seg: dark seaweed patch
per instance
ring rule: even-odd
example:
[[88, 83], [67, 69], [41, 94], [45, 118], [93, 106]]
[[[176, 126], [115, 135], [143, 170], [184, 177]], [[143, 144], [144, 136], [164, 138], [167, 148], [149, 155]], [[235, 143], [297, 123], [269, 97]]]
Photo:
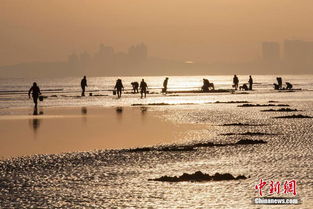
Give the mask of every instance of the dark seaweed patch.
[[192, 182], [211, 181], [216, 181], [235, 180], [242, 180], [247, 179], [247, 177], [243, 175], [238, 175], [240, 176], [235, 177], [231, 174], [230, 173], [226, 173], [222, 174], [216, 173], [215, 174], [211, 176], [208, 174], [203, 173], [200, 171], [198, 171], [192, 174], [185, 173], [182, 175], [177, 177], [177, 176], [172, 177], [168, 176], [163, 176], [159, 178], [152, 179], [148, 179], [149, 181], [153, 181], [172, 182], [177, 182], [188, 181]]
[[269, 133], [255, 132], [247, 132], [243, 133], [230, 133], [220, 134], [223, 135], [227, 136], [234, 135], [244, 135], [253, 136], [257, 136], [272, 135], [278, 135], [276, 134]]
[[187, 151], [194, 151], [198, 150], [195, 148], [208, 147], [216, 147], [233, 146], [240, 145], [259, 144], [264, 144], [268, 142], [261, 140], [242, 139], [234, 143], [229, 143], [221, 144], [223, 143], [217, 144], [210, 142], [205, 142], [197, 143], [186, 145], [172, 145], [168, 146], [152, 147], [143, 147], [139, 148], [125, 149], [121, 151], [130, 152], [146, 152], [155, 151], [168, 152]]
[[241, 105], [236, 106], [239, 107], [275, 107], [273, 106], [286, 107], [290, 105], [286, 104], [276, 104], [278, 105], [272, 104], [243, 104]]
[[299, 114], [297, 115], [293, 114], [295, 115], [280, 116], [274, 117], [275, 118], [283, 118], [287, 119], [298, 118], [313, 118], [312, 116], [303, 115]]
[[295, 112], [300, 110], [288, 108], [281, 108], [279, 109], [275, 109], [261, 110], [261, 112]]
[[263, 126], [266, 124], [254, 124], [242, 123], [238, 122], [240, 123], [232, 123], [220, 125], [223, 126]]
[[240, 103], [250, 103], [247, 101], [225, 101], [227, 102], [216, 101], [215, 103], [223, 104], [227, 104]]

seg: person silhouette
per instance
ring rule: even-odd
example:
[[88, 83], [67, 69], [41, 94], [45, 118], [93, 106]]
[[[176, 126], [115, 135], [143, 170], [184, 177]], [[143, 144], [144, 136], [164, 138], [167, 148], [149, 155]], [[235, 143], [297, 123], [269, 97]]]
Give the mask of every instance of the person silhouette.
[[278, 89], [282, 89], [282, 78], [281, 77], [277, 77], [276, 79], [278, 84]]
[[131, 82], [132, 87], [133, 89], [133, 93], [139, 93], [138, 89], [139, 85], [139, 83], [137, 82]]
[[140, 84], [141, 94], [141, 98], [143, 98], [143, 93], [145, 98], [146, 98], [147, 88], [148, 88], [147, 84], [144, 80], [143, 78]]
[[293, 86], [290, 82], [286, 82], [286, 89], [290, 90], [291, 88], [292, 90]]
[[41, 94], [40, 89], [37, 84], [38, 83], [34, 82], [32, 87], [29, 89], [28, 93], [29, 99], [30, 97], [31, 92], [32, 94], [33, 101], [35, 105], [34, 108], [37, 109], [37, 105], [39, 96]]
[[163, 86], [162, 93], [165, 93], [166, 95], [167, 91], [168, 79], [170, 78], [166, 77], [163, 83]]
[[234, 75], [233, 80], [233, 86], [235, 89], [236, 91], [238, 88], [239, 84], [239, 80], [237, 76], [238, 75]]
[[249, 90], [252, 90], [253, 82], [252, 76], [250, 74], [248, 82], [249, 84]]
[[122, 80], [121, 79], [117, 79], [116, 84], [114, 88], [115, 90], [116, 88], [117, 92], [118, 98], [120, 98], [122, 93], [122, 90], [124, 90], [123, 83], [122, 85]]
[[87, 82], [86, 76], [85, 75], [81, 81], [81, 84], [82, 92], [81, 96], [85, 96], [85, 87], [88, 87]]

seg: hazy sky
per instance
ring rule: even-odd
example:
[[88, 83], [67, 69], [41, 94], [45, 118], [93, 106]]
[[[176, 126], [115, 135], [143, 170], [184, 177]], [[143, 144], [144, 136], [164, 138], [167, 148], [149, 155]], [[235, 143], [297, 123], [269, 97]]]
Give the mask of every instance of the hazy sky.
[[307, 0], [0, 0], [0, 65], [12, 64], [20, 62], [65, 60], [68, 54], [85, 50], [92, 52], [96, 51], [100, 43], [112, 46], [117, 50], [126, 51], [129, 46], [136, 43], [143, 42], [148, 46], [150, 56], [154, 56], [173, 59], [209, 62], [254, 60], [260, 56], [259, 43], [263, 41], [281, 41], [285, 39], [299, 39], [312, 40], [313, 30], [312, 24], [313, 16], [313, 0]]

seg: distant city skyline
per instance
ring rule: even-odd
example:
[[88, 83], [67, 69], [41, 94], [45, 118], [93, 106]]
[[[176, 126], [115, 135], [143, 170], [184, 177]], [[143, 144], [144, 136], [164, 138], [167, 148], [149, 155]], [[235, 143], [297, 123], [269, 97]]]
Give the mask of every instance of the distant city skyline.
[[283, 69], [289, 72], [292, 71], [297, 72], [312, 72], [313, 68], [313, 42], [305, 40], [293, 40], [289, 39], [282, 42], [283, 43], [277, 42], [262, 42], [262, 62], [265, 67], [275, 70], [276, 69]]
[[309, 20], [313, 19], [313, 1], [301, 0], [296, 2], [292, 0], [257, 0], [253, 1], [249, 0], [173, 0], [169, 1], [161, 0], [136, 0], [132, 1], [110, 0], [95, 0], [91, 2], [83, 0], [51, 1], [33, 0], [29, 1], [19, 0], [2, 0], [0, 10], [0, 66], [32, 62], [45, 62], [64, 61], [64, 57], [75, 51], [79, 52], [85, 50], [91, 52], [102, 42], [107, 46], [113, 46], [116, 51], [126, 52], [129, 46], [135, 43], [144, 42], [149, 48], [149, 56], [172, 60], [192, 61], [196, 63], [238, 63], [254, 61], [260, 57], [259, 43], [265, 41], [275, 41], [289, 39], [312, 40], [313, 29]]
[[37, 76], [76, 76], [84, 74], [94, 76], [116, 76], [139, 75], [181, 75], [220, 74], [249, 74], [307, 74], [312, 72], [313, 66], [313, 46], [312, 42], [303, 40], [282, 40], [279, 42], [271, 41], [259, 42], [259, 50], [260, 56], [254, 60], [245, 62], [221, 62], [217, 63], [197, 62], [190, 60], [174, 60], [148, 56], [150, 52], [146, 43], [139, 43], [131, 45], [126, 52], [117, 51], [111, 46], [100, 44], [98, 48], [90, 52], [86, 50], [77, 51], [70, 54], [61, 61], [19, 63], [21, 64], [0, 67], [1, 77], [20, 77], [22, 70], [28, 77]]

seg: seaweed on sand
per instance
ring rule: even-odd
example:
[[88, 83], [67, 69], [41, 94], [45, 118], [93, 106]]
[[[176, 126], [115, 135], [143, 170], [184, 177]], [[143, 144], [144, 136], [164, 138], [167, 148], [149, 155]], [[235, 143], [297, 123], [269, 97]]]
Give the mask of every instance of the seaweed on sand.
[[215, 103], [223, 104], [227, 104], [240, 103], [250, 103], [247, 101], [228, 101], [224, 102], [220, 101], [216, 101]]
[[272, 135], [278, 135], [276, 134], [269, 133], [257, 132], [251, 132], [247, 131], [249, 132], [239, 133], [230, 133], [220, 134], [223, 135], [227, 136], [232, 135], [244, 135], [253, 136], [257, 136]]
[[238, 122], [240, 123], [231, 123], [220, 125], [223, 126], [264, 126], [264, 124], [254, 124], [242, 123]]
[[197, 149], [195, 148], [208, 147], [222, 147], [227, 146], [246, 145], [263, 144], [267, 143], [267, 141], [261, 140], [241, 139], [235, 143], [224, 143], [202, 142], [192, 144], [184, 145], [172, 145], [168, 146], [152, 147], [144, 147], [128, 149], [124, 149], [123, 151], [128, 152], [148, 152], [152, 151], [171, 152], [179, 152], [192, 151], [196, 151]]
[[299, 114], [298, 115], [292, 114], [294, 115], [281, 116], [273, 117], [276, 118], [283, 118], [287, 119], [298, 118], [313, 118], [312, 116], [310, 116]]
[[286, 104], [276, 104], [278, 105], [272, 104], [243, 104], [241, 105], [236, 106], [239, 107], [265, 107], [269, 106], [271, 107], [275, 106], [286, 107], [290, 105]]
[[300, 110], [288, 108], [281, 108], [279, 109], [275, 109], [261, 110], [261, 112], [295, 112]]

